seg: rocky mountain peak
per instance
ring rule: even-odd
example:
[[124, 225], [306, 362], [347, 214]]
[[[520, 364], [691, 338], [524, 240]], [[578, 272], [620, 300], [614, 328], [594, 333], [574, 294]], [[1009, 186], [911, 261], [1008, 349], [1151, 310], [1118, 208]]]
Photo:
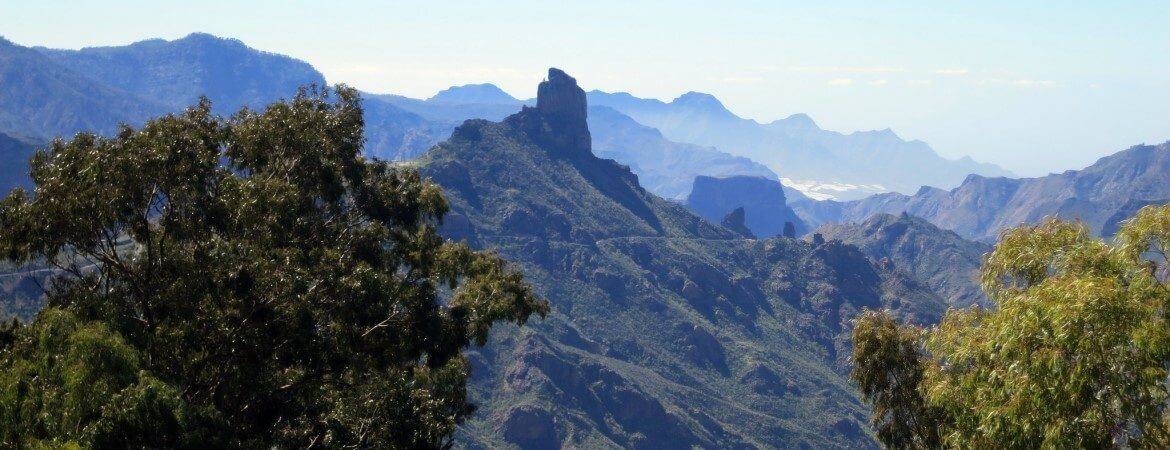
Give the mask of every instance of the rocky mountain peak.
[[591, 139], [587, 124], [587, 102], [585, 93], [577, 84], [576, 80], [560, 69], [550, 67], [547, 79], [539, 84], [536, 110], [547, 125], [551, 134], [561, 145], [573, 150], [591, 153]]
[[585, 93], [577, 84], [576, 80], [558, 68], [549, 68], [547, 79], [539, 84], [537, 99], [537, 109], [546, 115], [559, 115], [578, 120], [584, 125], [587, 113], [587, 103]]

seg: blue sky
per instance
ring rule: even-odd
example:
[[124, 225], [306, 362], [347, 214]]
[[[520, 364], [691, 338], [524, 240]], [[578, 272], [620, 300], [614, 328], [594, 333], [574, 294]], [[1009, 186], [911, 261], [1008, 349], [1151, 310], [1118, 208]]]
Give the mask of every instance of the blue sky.
[[819, 2], [802, 1], [646, 2], [594, 1], [568, 5], [539, 1], [490, 2], [132, 1], [4, 1], [0, 3], [0, 34], [18, 43], [63, 48], [124, 44], [152, 37], [178, 38], [196, 30], [237, 38], [254, 47], [304, 59], [322, 71], [331, 82], [345, 82], [367, 91], [426, 97], [449, 85], [491, 81], [518, 97], [531, 97], [547, 66], [559, 66], [578, 78], [583, 86], [669, 100], [689, 90], [713, 93], [737, 114], [765, 122], [799, 112], [810, 114], [822, 127], [842, 131], [891, 128], [904, 138], [925, 140], [944, 156], [970, 155], [1028, 176], [1081, 167], [1101, 156], [1141, 143], [1161, 143], [1170, 137], [1170, 1], [1062, 2], [993, 1]]

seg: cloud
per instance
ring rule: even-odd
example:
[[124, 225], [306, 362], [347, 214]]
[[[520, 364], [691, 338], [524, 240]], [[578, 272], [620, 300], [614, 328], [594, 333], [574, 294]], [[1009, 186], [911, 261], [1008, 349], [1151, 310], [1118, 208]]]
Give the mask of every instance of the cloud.
[[1046, 88], [1053, 87], [1057, 84], [1051, 80], [1019, 79], [983, 79], [977, 81], [976, 84], [986, 86], [1011, 86], [1023, 88]]
[[943, 69], [938, 69], [934, 70], [934, 74], [940, 75], [961, 76], [969, 74], [970, 71], [968, 69], [956, 68], [947, 68]]
[[855, 80], [847, 78], [839, 78], [833, 79], [828, 81], [827, 84], [833, 86], [847, 86], [855, 84]]
[[929, 85], [933, 83], [933, 80], [927, 79], [914, 79], [910, 80], [907, 80], [906, 83], [910, 85]]
[[796, 65], [794, 66], [769, 66], [757, 67], [752, 70], [763, 72], [779, 72], [783, 71], [807, 73], [838, 74], [865, 74], [888, 73], [898, 73], [907, 72], [906, 68], [894, 66], [833, 66], [811, 65]]
[[868, 84], [872, 86], [881, 86], [885, 85], [889, 83], [889, 81], [884, 79], [879, 79], [881, 80], [877, 80], [869, 81]]

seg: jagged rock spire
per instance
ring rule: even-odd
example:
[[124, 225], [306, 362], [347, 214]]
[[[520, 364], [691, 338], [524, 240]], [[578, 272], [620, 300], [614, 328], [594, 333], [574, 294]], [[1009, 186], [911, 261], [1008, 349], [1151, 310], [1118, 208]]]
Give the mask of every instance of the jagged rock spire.
[[544, 117], [552, 132], [566, 146], [574, 150], [591, 152], [591, 139], [587, 124], [587, 107], [586, 94], [577, 84], [576, 80], [560, 69], [550, 67], [547, 79], [539, 84], [536, 110]]

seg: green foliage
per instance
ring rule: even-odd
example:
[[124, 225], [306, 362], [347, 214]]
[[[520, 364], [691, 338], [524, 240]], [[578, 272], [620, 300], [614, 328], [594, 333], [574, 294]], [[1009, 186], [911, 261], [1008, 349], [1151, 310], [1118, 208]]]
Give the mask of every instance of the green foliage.
[[33, 196], [19, 189], [0, 201], [0, 254], [17, 261], [74, 261], [55, 264], [64, 275], [52, 280], [48, 308], [29, 326], [14, 332], [13, 343], [2, 352], [5, 382], [0, 388], [0, 426], [5, 446], [72, 442], [84, 447], [196, 446], [263, 447], [428, 447], [449, 445], [455, 426], [472, 411], [464, 390], [471, 369], [461, 351], [472, 342], [483, 345], [493, 322], [524, 323], [531, 314], [544, 314], [549, 308], [501, 258], [442, 239], [434, 229], [448, 209], [439, 189], [414, 171], [362, 158], [363, 118], [359, 96], [344, 86], [335, 91], [308, 89], [261, 112], [243, 110], [226, 120], [213, 115], [206, 99], [183, 114], [152, 120], [137, 131], [125, 126], [113, 139], [81, 134], [68, 141], [58, 140], [32, 160]]
[[1170, 234], [1170, 205], [1146, 207], [1122, 227], [1115, 246], [1090, 237], [1085, 225], [1050, 219], [1039, 225], [1006, 231], [983, 267], [983, 285], [996, 309], [950, 310], [939, 325], [916, 337], [917, 331], [874, 319], [860, 322], [868, 328], [883, 326], [884, 332], [855, 333], [855, 349], [925, 346], [913, 354], [859, 360], [854, 376], [875, 408], [875, 422], [888, 414], [887, 399], [905, 394], [903, 384], [876, 385], [870, 381], [875, 374], [903, 372], [909, 361], [924, 357], [924, 375], [916, 388], [929, 407], [943, 410], [946, 418], [935, 432], [941, 435], [945, 446], [969, 448], [1090, 448], [1167, 445], [1166, 410], [1170, 334], [1164, 312], [1170, 301], [1165, 279], [1165, 258], [1145, 259], [1152, 252], [1160, 257]]
[[160, 381], [143, 369], [140, 352], [102, 323], [82, 321], [69, 312], [54, 308], [42, 312], [33, 324], [16, 330], [14, 341], [7, 346], [0, 361], [5, 370], [0, 373], [0, 417], [4, 425], [0, 430], [0, 442], [7, 446], [66, 446], [81, 443], [100, 448], [123, 447], [190, 446], [194, 443], [184, 439], [178, 433], [193, 416], [174, 388]]
[[852, 380], [858, 385], [865, 400], [873, 405], [872, 424], [880, 441], [888, 448], [936, 448], [941, 444], [939, 432], [945, 417], [939, 409], [927, 405], [919, 389], [925, 371], [926, 359], [920, 348], [923, 329], [911, 326], [899, 326], [894, 316], [887, 311], [867, 311], [858, 317], [853, 333]]

